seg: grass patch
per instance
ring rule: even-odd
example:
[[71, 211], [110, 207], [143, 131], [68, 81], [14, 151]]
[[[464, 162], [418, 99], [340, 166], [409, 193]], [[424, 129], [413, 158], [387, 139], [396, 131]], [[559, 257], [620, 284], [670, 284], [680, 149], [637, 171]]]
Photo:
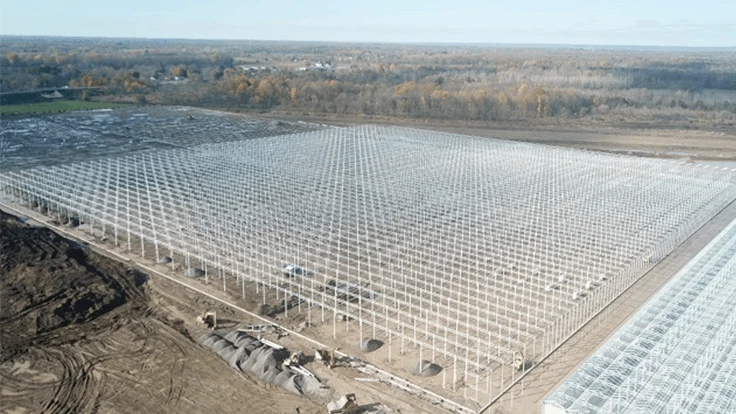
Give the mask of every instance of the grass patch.
[[61, 100], [59, 101], [45, 102], [25, 104], [9, 105], [0, 105], [0, 115], [23, 115], [48, 114], [71, 111], [96, 109], [128, 107], [133, 105], [125, 103], [115, 103], [69, 100]]

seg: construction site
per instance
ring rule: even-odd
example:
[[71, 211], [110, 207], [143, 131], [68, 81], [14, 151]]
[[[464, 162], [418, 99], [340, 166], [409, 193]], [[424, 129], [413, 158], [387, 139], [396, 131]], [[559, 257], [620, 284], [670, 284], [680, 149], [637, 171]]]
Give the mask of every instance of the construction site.
[[[268, 121], [267, 126], [210, 111], [169, 113], [158, 107], [156, 114], [128, 109], [95, 116], [84, 140], [94, 143], [103, 126], [117, 125], [117, 119], [171, 118], [166, 127], [147, 131], [149, 141], [135, 141], [135, 150], [96, 146], [95, 155], [79, 158], [63, 147], [53, 163], [33, 156], [33, 151], [4, 134], [7, 162], [0, 170], [0, 208], [26, 222], [20, 224], [7, 216], [5, 225], [38, 231], [42, 225], [74, 241], [72, 246], [125, 264], [116, 271], [139, 296], [125, 295], [109, 308], [134, 307], [129, 298], [139, 297], [137, 318], [155, 317], [148, 295], [158, 296], [171, 316], [160, 319], [167, 329], [186, 333], [189, 347], [208, 362], [257, 381], [243, 388], [275, 386], [280, 406], [273, 412], [413, 412], [539, 412], [542, 397], [523, 403], [525, 396], [540, 392], [532, 385], [546, 381], [545, 395], [594, 349], [587, 351], [554, 381], [540, 380], [545, 367], [596, 320], [596, 327], [617, 328], [599, 321], [638, 286], [669, 264], [674, 250], [689, 246], [700, 233], [721, 231], [713, 219], [735, 217], [736, 171], [730, 168], [702, 166], [679, 160], [652, 159], [391, 126], [362, 125], [343, 127]], [[91, 313], [73, 307], [59, 330], [92, 319]], [[2, 358], [4, 379], [28, 358], [18, 344], [17, 358]], [[20, 278], [30, 272], [5, 259]], [[115, 134], [147, 136], [118, 126]], [[167, 410], [196, 412], [195, 407], [165, 406]], [[226, 125], [226, 133], [217, 134], [216, 123]], [[87, 412], [82, 399], [75, 412]], [[690, 246], [685, 259], [700, 250]]]
[[736, 407], [734, 384], [736, 380], [736, 338], [733, 334], [736, 327], [736, 244], [736, 220], [734, 220], [670, 281], [609, 340], [550, 396], [544, 402], [544, 413], [598, 412], [603, 413], [628, 412], [665, 412], [722, 413], [733, 412]]

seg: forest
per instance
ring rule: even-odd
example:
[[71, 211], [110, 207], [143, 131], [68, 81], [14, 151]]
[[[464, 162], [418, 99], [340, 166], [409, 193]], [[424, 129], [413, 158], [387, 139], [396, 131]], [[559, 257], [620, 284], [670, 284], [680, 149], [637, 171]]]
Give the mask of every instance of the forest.
[[3, 36], [0, 40], [0, 90], [4, 95], [39, 89], [68, 88], [82, 90], [81, 99], [151, 104], [176, 104], [244, 111], [277, 111], [346, 116], [372, 116], [460, 121], [572, 122], [578, 120], [614, 124], [694, 126], [711, 125], [733, 127], [736, 117], [736, 49], [714, 50], [690, 49], [667, 50], [636, 48], [577, 47], [534, 47], [481, 45], [367, 44], [298, 42], [174, 40], [68, 38]]

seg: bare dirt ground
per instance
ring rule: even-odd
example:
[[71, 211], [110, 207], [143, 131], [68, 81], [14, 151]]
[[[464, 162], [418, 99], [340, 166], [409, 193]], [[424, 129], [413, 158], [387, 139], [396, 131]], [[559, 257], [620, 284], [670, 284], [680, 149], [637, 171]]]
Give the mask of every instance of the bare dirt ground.
[[269, 388], [231, 369], [214, 353], [196, 344], [181, 317], [191, 318], [185, 311], [197, 307], [197, 300], [161, 292], [177, 292], [157, 286], [144, 274], [93, 252], [46, 229], [23, 224], [4, 213], [0, 219], [0, 287], [2, 294], [0, 313], [0, 335], [2, 346], [0, 358], [0, 413], [46, 412], [51, 413], [194, 413], [211, 412], [234, 413], [293, 413], [298, 407], [301, 413], [323, 413], [323, 404], [279, 390]]
[[291, 112], [272, 112], [259, 115], [278, 119], [337, 125], [351, 125], [367, 123], [377, 123], [421, 128], [446, 132], [553, 145], [639, 156], [667, 158], [689, 158], [693, 160], [736, 160], [736, 129], [731, 126], [716, 125], [709, 127], [705, 126], [689, 129], [663, 125], [628, 124], [624, 121], [603, 123], [547, 121], [534, 123], [509, 121], [489, 122], [475, 122], [405, 119], [376, 116], [347, 116], [311, 114]]

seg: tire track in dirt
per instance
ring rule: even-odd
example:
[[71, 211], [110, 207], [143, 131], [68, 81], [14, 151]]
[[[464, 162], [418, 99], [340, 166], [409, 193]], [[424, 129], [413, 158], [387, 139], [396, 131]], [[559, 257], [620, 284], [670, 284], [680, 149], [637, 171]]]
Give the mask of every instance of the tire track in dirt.
[[[175, 284], [159, 286], [159, 278], [149, 285], [144, 274], [72, 241], [56, 236], [46, 228], [31, 228], [10, 218], [10, 227], [0, 228], [0, 242], [7, 243], [9, 232], [17, 249], [10, 255], [0, 248], [0, 269], [10, 261], [11, 278], [0, 278], [0, 299], [14, 301], [13, 308], [0, 316], [8, 319], [13, 317], [13, 310], [34, 307], [9, 325], [0, 324], [0, 334], [12, 333], [14, 353], [0, 357], [3, 405], [18, 412], [39, 412], [59, 414], [124, 413], [201, 413], [204, 408], [222, 413], [260, 412], [272, 414], [291, 411], [300, 406], [303, 412], [321, 412], [323, 408], [314, 403], [279, 392], [277, 399], [260, 385], [221, 365], [222, 361], [198, 345], [189, 334], [194, 315], [217, 303], [213, 300], [180, 288]], [[51, 248], [36, 248], [36, 238], [45, 238], [62, 245], [55, 254], [47, 253]], [[109, 294], [120, 295], [124, 300], [111, 302], [105, 297]], [[103, 300], [104, 310], [89, 300]], [[53, 272], [45, 271], [51, 266], [64, 269]], [[59, 321], [59, 308], [68, 319]], [[7, 223], [6, 215], [0, 218], [0, 226]], [[16, 291], [6, 295], [8, 285]]]
[[[2, 362], [13, 364], [13, 360], [30, 355], [61, 372], [57, 381], [38, 383], [32, 375], [0, 371], [4, 387], [14, 395], [14, 402], [29, 406], [40, 406], [43, 412], [63, 414], [95, 412], [99, 406], [98, 398], [106, 378], [120, 377], [124, 383], [134, 385], [136, 376], [118, 375], [104, 366], [120, 365], [115, 360], [146, 360], [154, 342], [160, 342], [174, 359], [170, 367], [169, 390], [166, 404], [175, 404], [181, 396], [186, 352], [173, 335], [176, 331], [158, 318], [146, 292], [147, 275], [98, 255], [46, 229], [27, 226], [0, 212], [0, 266], [3, 270], [2, 287], [4, 305], [0, 317], [3, 340]], [[126, 331], [132, 331], [134, 340], [120, 343], [108, 339]], [[35, 402], [20, 397], [30, 397], [36, 391]], [[111, 292], [117, 295], [112, 300], [106, 299]]]
[[157, 332], [157, 339], [168, 347], [166, 348], [171, 351], [171, 356], [175, 359], [171, 366], [169, 376], [169, 387], [166, 400], [163, 406], [176, 406], [181, 398], [186, 382], [184, 372], [186, 365], [186, 361], [189, 353], [184, 346], [182, 346], [181, 341], [177, 336], [168, 331], [172, 328], [164, 325]]
[[95, 403], [99, 380], [91, 373], [93, 365], [87, 365], [78, 351], [69, 348], [57, 350], [46, 350], [47, 355], [54, 356], [63, 368], [62, 376], [52, 397], [44, 407], [44, 412], [56, 414], [74, 414], [88, 412]]

